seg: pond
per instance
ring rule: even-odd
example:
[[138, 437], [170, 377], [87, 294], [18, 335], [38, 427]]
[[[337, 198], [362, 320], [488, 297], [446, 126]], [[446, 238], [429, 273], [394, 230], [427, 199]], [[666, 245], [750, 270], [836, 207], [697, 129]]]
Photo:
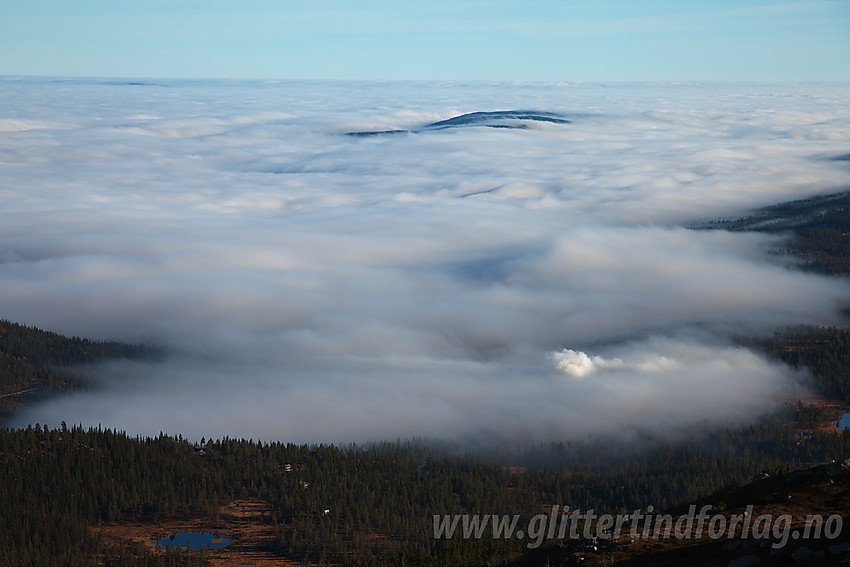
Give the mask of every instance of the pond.
[[850, 413], [845, 413], [838, 422], [838, 424], [837, 424], [839, 428], [846, 428], [850, 427]]
[[191, 544], [192, 549], [199, 550], [202, 546], [208, 549], [218, 549], [226, 547], [234, 542], [230, 539], [224, 538], [213, 532], [181, 532], [154, 541], [157, 546], [164, 549], [170, 546], [177, 546], [186, 549]]

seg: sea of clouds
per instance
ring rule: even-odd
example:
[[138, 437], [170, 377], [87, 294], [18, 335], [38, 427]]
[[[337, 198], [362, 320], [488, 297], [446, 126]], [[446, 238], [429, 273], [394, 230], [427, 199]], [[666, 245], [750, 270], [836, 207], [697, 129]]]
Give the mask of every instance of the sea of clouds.
[[[767, 204], [847, 189], [850, 146], [850, 85], [403, 83], [279, 81], [128, 81], [0, 77], [0, 317], [72, 335], [165, 345], [169, 354], [162, 361], [109, 363], [95, 367], [99, 389], [41, 403], [15, 416], [13, 423], [98, 423], [140, 434], [179, 433], [190, 438], [225, 436], [304, 442], [340, 442], [413, 437], [531, 442], [634, 429], [681, 429], [698, 423], [748, 419], [801, 392], [801, 374], [732, 343], [730, 337], [801, 323], [832, 324], [850, 299], [847, 282], [795, 271], [792, 259], [771, 253], [782, 244], [778, 236], [688, 229], [692, 222], [737, 215]], [[475, 127], [363, 138], [345, 132], [410, 129], [471, 111], [530, 109], [563, 114], [570, 124], [534, 123], [525, 131]]]

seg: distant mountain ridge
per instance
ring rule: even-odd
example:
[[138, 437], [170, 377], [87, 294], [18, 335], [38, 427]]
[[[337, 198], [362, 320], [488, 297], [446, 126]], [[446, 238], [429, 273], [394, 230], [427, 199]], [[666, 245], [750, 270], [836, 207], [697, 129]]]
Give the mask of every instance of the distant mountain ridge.
[[428, 124], [419, 129], [407, 130], [359, 131], [347, 132], [347, 136], [363, 137], [415, 133], [465, 127], [483, 127], [507, 129], [529, 129], [528, 121], [537, 122], [546, 122], [556, 124], [570, 124], [569, 120], [562, 115], [550, 112], [533, 110], [507, 110], [503, 111], [481, 111], [464, 114]]

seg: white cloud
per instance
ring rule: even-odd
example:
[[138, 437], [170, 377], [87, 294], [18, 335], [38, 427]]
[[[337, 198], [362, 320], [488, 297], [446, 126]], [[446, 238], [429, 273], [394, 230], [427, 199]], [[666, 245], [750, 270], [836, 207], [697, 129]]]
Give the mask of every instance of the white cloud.
[[556, 369], [569, 376], [580, 378], [593, 374], [602, 369], [620, 368], [624, 365], [623, 361], [618, 358], [607, 360], [599, 356], [590, 357], [585, 352], [568, 349], [564, 349], [559, 352], [551, 353]]

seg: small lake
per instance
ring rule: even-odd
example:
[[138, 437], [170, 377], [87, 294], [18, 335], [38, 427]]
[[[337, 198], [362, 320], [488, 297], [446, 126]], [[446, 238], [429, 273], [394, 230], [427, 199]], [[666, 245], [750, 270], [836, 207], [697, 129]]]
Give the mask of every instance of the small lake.
[[838, 427], [841, 428], [846, 428], [850, 427], [850, 413], [845, 413], [839, 421], [838, 423]]
[[221, 537], [217, 534], [212, 532], [181, 532], [154, 541], [160, 548], [164, 549], [170, 546], [177, 546], [186, 549], [191, 541], [192, 549], [197, 550], [203, 546], [207, 549], [218, 549], [226, 547], [234, 542], [226, 538]]

